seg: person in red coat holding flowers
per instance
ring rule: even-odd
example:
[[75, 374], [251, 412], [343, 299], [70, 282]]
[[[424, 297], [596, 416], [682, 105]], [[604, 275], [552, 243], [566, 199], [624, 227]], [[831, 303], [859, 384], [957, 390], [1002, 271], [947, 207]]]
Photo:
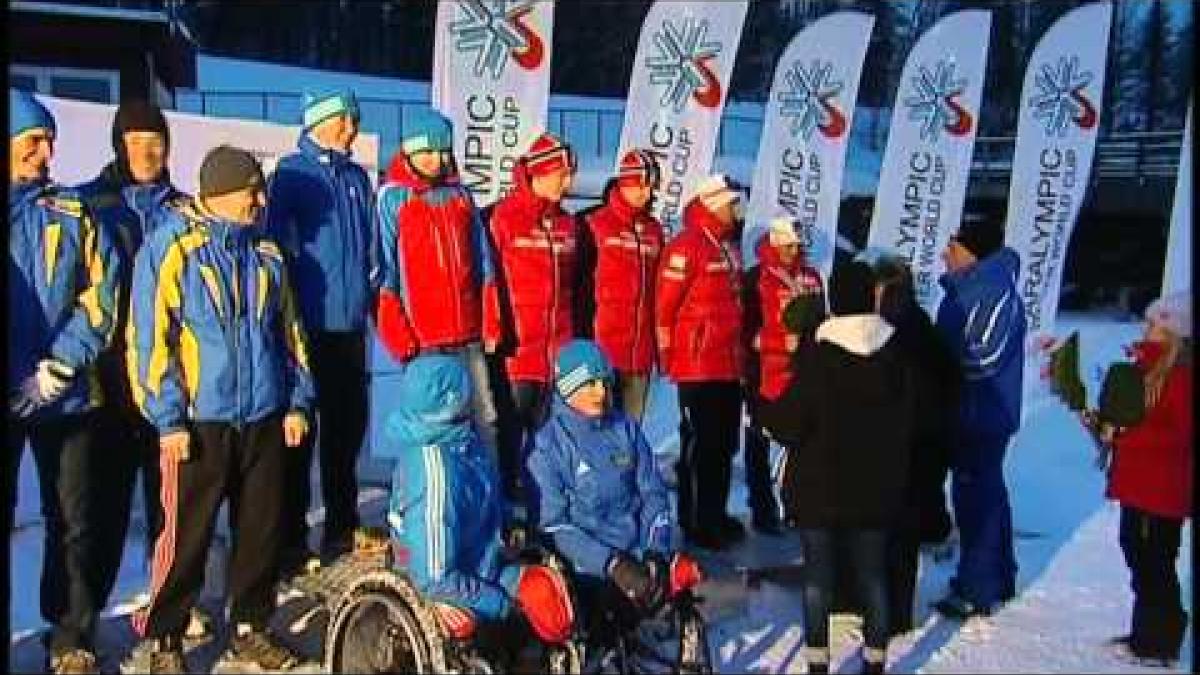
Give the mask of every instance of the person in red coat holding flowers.
[[1183, 522], [1192, 512], [1194, 447], [1192, 390], [1191, 305], [1190, 290], [1158, 299], [1146, 309], [1147, 326], [1143, 340], [1135, 343], [1130, 351], [1144, 380], [1145, 412], [1139, 424], [1125, 428], [1102, 427], [1099, 434], [1114, 447], [1106, 495], [1121, 504], [1120, 545], [1130, 570], [1134, 602], [1130, 634], [1114, 641], [1122, 652], [1136, 659], [1166, 665], [1177, 659], [1189, 617], [1181, 605], [1176, 565]]

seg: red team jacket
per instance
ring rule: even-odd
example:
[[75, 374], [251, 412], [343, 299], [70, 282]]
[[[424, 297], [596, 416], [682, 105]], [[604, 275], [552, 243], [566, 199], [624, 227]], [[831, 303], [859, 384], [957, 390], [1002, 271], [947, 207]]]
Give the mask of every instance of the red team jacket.
[[740, 292], [741, 262], [737, 244], [731, 241], [732, 227], [724, 225], [694, 198], [684, 209], [683, 229], [663, 250], [655, 293], [656, 301], [655, 321], [657, 330], [669, 331], [670, 344], [660, 347], [660, 363], [665, 373], [675, 382], [716, 381], [739, 381], [742, 376], [742, 356], [741, 333], [742, 312]]
[[510, 312], [515, 350], [506, 360], [509, 380], [549, 383], [558, 348], [573, 337], [574, 288], [577, 283], [575, 220], [556, 203], [547, 202], [533, 194], [524, 164], [519, 162], [514, 170], [514, 190], [495, 205], [490, 221], [490, 228], [507, 292], [507, 307], [501, 309], [498, 302], [489, 300], [485, 305], [485, 321], [497, 321], [502, 312]]
[[482, 326], [483, 296], [494, 296], [496, 291], [486, 236], [468, 191], [454, 180], [435, 186], [412, 173], [399, 152], [389, 168], [386, 184], [380, 190], [380, 223], [383, 248], [379, 267], [383, 280], [378, 311], [380, 336], [394, 356], [403, 360], [426, 348], [459, 346], [485, 338], [498, 338], [498, 325]]
[[776, 248], [770, 245], [765, 233], [756, 246], [759, 263], [757, 290], [762, 316], [762, 324], [757, 333], [759, 369], [759, 395], [768, 400], [775, 400], [785, 391], [792, 381], [792, 352], [787, 351], [786, 344], [789, 332], [783, 323], [783, 311], [791, 299], [803, 294], [818, 294], [822, 292], [822, 282], [818, 271], [805, 263], [803, 255], [798, 255], [790, 265], [784, 265]]
[[[1163, 517], [1184, 518], [1191, 516], [1194, 451], [1192, 397], [1192, 383], [1190, 365], [1176, 365], [1168, 375], [1158, 403], [1147, 411], [1142, 423], [1116, 436], [1113, 462], [1109, 476], [1107, 496], [1125, 505]], [[1155, 347], [1154, 352], [1141, 354], [1136, 361], [1145, 371], [1161, 355]]]
[[623, 200], [619, 189], [611, 189], [607, 202], [587, 219], [596, 250], [594, 339], [617, 371], [628, 373], [649, 374], [654, 361], [654, 296], [655, 276], [664, 243], [663, 229], [660, 223], [644, 209], [635, 209]]

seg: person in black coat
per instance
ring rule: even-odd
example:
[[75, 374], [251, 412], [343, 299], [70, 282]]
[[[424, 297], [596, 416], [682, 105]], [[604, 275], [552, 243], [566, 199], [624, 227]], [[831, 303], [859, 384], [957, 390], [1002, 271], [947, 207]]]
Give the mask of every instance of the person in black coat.
[[880, 251], [867, 250], [857, 257], [872, 266], [875, 277], [876, 306], [878, 313], [896, 329], [894, 339], [915, 365], [917, 412], [911, 460], [909, 488], [901, 517], [889, 541], [889, 603], [892, 635], [913, 629], [914, 594], [917, 578], [919, 549], [922, 544], [940, 544], [950, 536], [953, 524], [946, 502], [945, 484], [948, 476], [950, 459], [950, 435], [957, 405], [957, 392], [962, 375], [956, 358], [929, 316], [917, 302], [910, 269], [903, 259]]
[[801, 383], [793, 384], [779, 400], [762, 407], [760, 418], [765, 427], [786, 449], [782, 494], [786, 515], [800, 527], [805, 557], [804, 603], [808, 672], [826, 672], [829, 660], [828, 617], [834, 593], [835, 569], [852, 568], [864, 617], [864, 658], [867, 672], [882, 672], [890, 630], [888, 594], [887, 551], [890, 530], [896, 526], [907, 501], [917, 398], [916, 376], [911, 359], [895, 337], [896, 330], [875, 311], [874, 275], [870, 266], [858, 260], [835, 269], [829, 285], [832, 316], [818, 328], [814, 345], [798, 354], [797, 367], [807, 374]]

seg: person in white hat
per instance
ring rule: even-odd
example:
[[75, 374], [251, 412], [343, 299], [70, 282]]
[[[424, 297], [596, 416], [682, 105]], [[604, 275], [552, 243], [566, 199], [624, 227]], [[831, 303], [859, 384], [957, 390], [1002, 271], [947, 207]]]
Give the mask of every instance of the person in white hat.
[[794, 299], [804, 297], [818, 299], [823, 309], [825, 292], [819, 272], [807, 263], [793, 219], [786, 215], [771, 219], [768, 229], [756, 243], [757, 265], [747, 270], [743, 287], [743, 301], [745, 308], [744, 337], [748, 355], [745, 396], [750, 420], [744, 431], [744, 440], [748, 495], [754, 530], [769, 535], [782, 535], [781, 520], [772, 485], [769, 458], [770, 441], [763, 432], [757, 415], [764, 402], [778, 399], [791, 383], [793, 358], [803, 339], [811, 340], [812, 332], [802, 336], [785, 325], [784, 311]]
[[1189, 618], [1180, 601], [1180, 587], [1176, 567], [1183, 521], [1192, 514], [1195, 451], [1193, 416], [1191, 291], [1184, 291], [1157, 299], [1145, 311], [1147, 323], [1144, 337], [1129, 350], [1144, 378], [1146, 410], [1141, 422], [1129, 428], [1104, 430], [1102, 436], [1112, 438], [1112, 463], [1108, 476], [1107, 497], [1121, 504], [1119, 543], [1130, 571], [1134, 601], [1129, 634], [1113, 640], [1121, 655], [1143, 664], [1165, 665], [1177, 660]]
[[700, 182], [683, 212], [683, 229], [663, 250], [655, 291], [656, 300], [655, 321], [660, 369], [679, 386], [681, 454], [676, 473], [679, 477], [679, 522], [688, 541], [707, 548], [722, 549], [744, 537], [744, 526], [727, 512], [732, 458], [738, 447], [741, 420], [743, 363], [742, 342], [741, 256], [738, 249], [741, 193], [726, 176], [716, 175]]

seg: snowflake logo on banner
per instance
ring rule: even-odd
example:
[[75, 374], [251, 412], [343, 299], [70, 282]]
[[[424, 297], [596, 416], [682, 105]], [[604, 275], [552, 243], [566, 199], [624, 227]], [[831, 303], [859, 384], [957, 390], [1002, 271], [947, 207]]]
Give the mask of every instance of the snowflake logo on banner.
[[646, 64], [650, 71], [650, 83], [663, 89], [660, 105], [672, 107], [677, 113], [682, 111], [689, 97], [706, 108], [715, 108], [721, 101], [721, 85], [709, 62], [722, 52], [722, 45], [718, 42], [710, 42], [705, 40], [709, 27], [708, 22], [685, 18], [680, 26], [667, 19], [653, 38], [658, 53], [646, 59]]
[[911, 95], [904, 99], [904, 103], [909, 109], [909, 119], [921, 121], [920, 138], [935, 143], [943, 130], [955, 136], [965, 136], [973, 127], [973, 116], [958, 100], [966, 90], [967, 79], [955, 79], [955, 65], [953, 61], [942, 60], [937, 63], [932, 72], [924, 65], [918, 66], [918, 75], [911, 80], [913, 88]]
[[1081, 71], [1078, 56], [1059, 58], [1056, 65], [1042, 64], [1034, 81], [1038, 92], [1027, 101], [1034, 109], [1034, 117], [1043, 121], [1047, 136], [1065, 136], [1070, 122], [1085, 130], [1094, 128], [1098, 120], [1097, 110], [1083, 90], [1092, 82], [1094, 76], [1091, 72]]
[[459, 18], [451, 23], [450, 30], [455, 39], [455, 47], [461, 53], [475, 52], [474, 72], [477, 77], [489, 73], [493, 79], [499, 79], [503, 73], [510, 57], [521, 67], [532, 71], [542, 63], [545, 49], [543, 40], [527, 22], [527, 16], [534, 10], [534, 0], [458, 0]]
[[847, 127], [845, 116], [833, 100], [843, 90], [844, 84], [832, 78], [832, 62], [814, 61], [809, 69], [805, 69], [799, 62], [795, 62], [785, 74], [786, 90], [777, 95], [781, 103], [780, 115], [788, 121], [788, 128], [793, 138], [802, 135], [805, 141], [809, 140], [815, 130], [819, 129], [825, 137], [835, 139], [843, 135]]

